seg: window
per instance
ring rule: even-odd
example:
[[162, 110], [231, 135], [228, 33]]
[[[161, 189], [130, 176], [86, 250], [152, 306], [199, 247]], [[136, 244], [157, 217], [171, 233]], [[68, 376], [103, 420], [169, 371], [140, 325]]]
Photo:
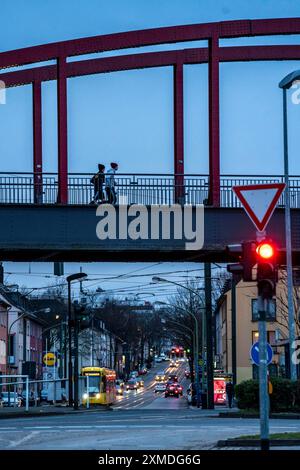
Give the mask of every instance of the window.
[[[269, 303], [269, 310], [270, 311], [266, 312], [266, 320], [269, 321], [276, 321], [276, 299], [272, 299]], [[257, 299], [252, 299], [251, 304], [252, 302], [252, 321], [255, 322], [259, 320], [258, 310], [257, 303]]]
[[[267, 342], [271, 345], [275, 343], [275, 331], [267, 331]], [[259, 332], [257, 331], [252, 331], [252, 344], [253, 344], [258, 341], [259, 341]]]

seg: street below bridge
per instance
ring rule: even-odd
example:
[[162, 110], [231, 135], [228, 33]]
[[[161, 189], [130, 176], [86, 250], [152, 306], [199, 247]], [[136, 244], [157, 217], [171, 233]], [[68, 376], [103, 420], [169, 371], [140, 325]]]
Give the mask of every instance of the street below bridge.
[[[75, 413], [62, 416], [56, 416], [10, 419], [1, 419], [0, 430], [0, 449], [13, 450], [147, 450], [153, 449], [158, 450], [176, 449], [183, 450], [212, 449], [216, 448], [217, 441], [227, 438], [259, 433], [259, 419], [220, 418], [198, 409], [141, 409], [100, 412]], [[299, 423], [295, 420], [275, 420], [270, 420], [270, 429], [271, 433], [299, 432]]]
[[[24, 417], [5, 419], [0, 419], [0, 449], [13, 450], [164, 450], [170, 449], [177, 450], [189, 450], [216, 449], [218, 440], [245, 435], [259, 433], [259, 419], [219, 418], [219, 413], [225, 407], [218, 407], [214, 410], [206, 410], [188, 406], [186, 391], [190, 382], [185, 377], [184, 373], [187, 363], [182, 362], [176, 370], [158, 363], [145, 377], [145, 386], [138, 391], [131, 390], [118, 397], [116, 403], [108, 410], [95, 408], [88, 411], [69, 412], [63, 415]], [[166, 374], [176, 373], [184, 391], [183, 396], [178, 398], [165, 398], [163, 393], [154, 394], [155, 376], [157, 372], [165, 369]], [[299, 432], [300, 427], [297, 420], [274, 420], [270, 420], [270, 432]]]

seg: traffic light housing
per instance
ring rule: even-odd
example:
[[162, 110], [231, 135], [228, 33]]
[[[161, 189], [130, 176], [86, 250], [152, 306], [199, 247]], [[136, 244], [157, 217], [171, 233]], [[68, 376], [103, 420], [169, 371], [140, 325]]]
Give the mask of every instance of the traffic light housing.
[[76, 302], [76, 304], [74, 301], [74, 308], [75, 320], [77, 323], [80, 329], [83, 329], [88, 327], [89, 325], [89, 315], [86, 309], [86, 306], [80, 304]]
[[271, 240], [264, 240], [258, 244], [256, 248], [257, 260], [257, 279], [258, 295], [265, 299], [271, 300], [276, 293], [276, 284], [278, 279], [277, 252], [276, 247]]
[[240, 262], [227, 265], [227, 270], [231, 273], [240, 275], [244, 281], [248, 282], [255, 281], [253, 274], [253, 268], [257, 262], [257, 252], [256, 254], [257, 243], [254, 241], [245, 241], [240, 244], [230, 245], [227, 246], [227, 252], [238, 259]]

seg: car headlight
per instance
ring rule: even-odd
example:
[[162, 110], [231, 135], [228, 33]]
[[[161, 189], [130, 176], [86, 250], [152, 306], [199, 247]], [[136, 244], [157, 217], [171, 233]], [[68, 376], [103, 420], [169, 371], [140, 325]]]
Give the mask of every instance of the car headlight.
[[96, 399], [100, 399], [100, 393], [97, 393], [96, 395]]
[[86, 393], [83, 394], [83, 399], [88, 399], [88, 394]]

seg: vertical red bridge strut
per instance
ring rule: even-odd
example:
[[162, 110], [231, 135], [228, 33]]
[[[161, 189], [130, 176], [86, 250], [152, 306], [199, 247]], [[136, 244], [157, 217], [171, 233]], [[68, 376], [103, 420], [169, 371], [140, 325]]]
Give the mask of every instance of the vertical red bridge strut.
[[43, 199], [42, 162], [42, 115], [41, 92], [41, 81], [33, 81], [32, 86], [33, 108], [33, 170], [34, 192], [34, 203], [42, 203]]
[[220, 206], [220, 148], [219, 125], [220, 114], [219, 105], [219, 40], [217, 36], [212, 36], [209, 41], [209, 195], [208, 199], [210, 205], [216, 206]]
[[57, 60], [57, 98], [58, 140], [58, 192], [57, 203], [68, 204], [68, 162], [67, 145], [68, 141], [67, 128], [67, 82], [66, 61], [66, 57], [59, 57]]
[[184, 127], [184, 116], [183, 93], [183, 63], [176, 63], [173, 68], [174, 103], [174, 107], [173, 111], [174, 115], [174, 163], [175, 185], [175, 203], [184, 203]]

